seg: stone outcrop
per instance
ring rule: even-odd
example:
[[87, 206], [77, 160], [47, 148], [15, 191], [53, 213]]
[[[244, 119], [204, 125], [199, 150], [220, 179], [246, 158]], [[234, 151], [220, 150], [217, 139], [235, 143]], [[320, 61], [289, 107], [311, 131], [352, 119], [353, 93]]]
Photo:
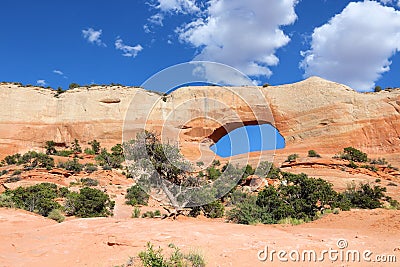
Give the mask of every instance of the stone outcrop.
[[122, 134], [125, 128], [124, 137], [132, 136], [143, 127], [160, 131], [166, 139], [179, 139], [182, 149], [199, 148], [199, 143], [203, 148], [220, 139], [225, 133], [243, 125], [269, 123], [275, 126], [285, 138], [287, 151], [304, 151], [317, 148], [319, 153], [334, 153], [346, 146], [353, 146], [370, 153], [393, 153], [400, 152], [400, 90], [384, 91], [377, 93], [358, 93], [343, 85], [313, 77], [299, 83], [261, 88], [244, 87], [232, 88], [210, 87], [187, 87], [181, 88], [166, 96], [134, 87], [111, 86], [101, 87], [83, 87], [68, 91], [57, 96], [54, 91], [35, 87], [23, 87], [13, 84], [0, 83], [0, 155], [21, 152], [31, 149], [42, 149], [45, 141], [52, 140], [61, 145], [69, 145], [75, 137], [83, 143], [96, 139], [106, 146], [122, 142]]

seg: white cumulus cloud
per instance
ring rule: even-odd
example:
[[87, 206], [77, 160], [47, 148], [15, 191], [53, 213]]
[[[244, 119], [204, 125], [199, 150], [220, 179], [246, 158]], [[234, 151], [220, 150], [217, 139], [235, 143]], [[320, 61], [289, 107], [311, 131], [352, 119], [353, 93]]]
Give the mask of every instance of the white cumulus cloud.
[[169, 12], [186, 13], [184, 14], [190, 13], [199, 12], [200, 8], [196, 5], [195, 0], [157, 0], [154, 6], [156, 8], [163, 12]]
[[65, 74], [64, 76], [64, 73], [60, 70], [55, 69], [54, 71], [53, 69], [53, 73], [58, 75], [63, 76], [63, 78], [67, 79], [68, 78]]
[[128, 57], [133, 57], [133, 58], [137, 56], [139, 52], [143, 50], [143, 47], [139, 44], [138, 44], [135, 46], [131, 46], [124, 44], [122, 39], [119, 37], [118, 37], [115, 42], [115, 48], [118, 50], [120, 50], [124, 53], [121, 55]]
[[[158, 26], [163, 26], [164, 15], [162, 13], [158, 13], [156, 14], [151, 16], [148, 20], [151, 24], [160, 25]], [[147, 26], [148, 27], [146, 24], [145, 27]]]
[[101, 38], [102, 32], [102, 30], [96, 30], [92, 28], [90, 28], [82, 30], [82, 34], [85, 39], [90, 43], [95, 44], [99, 46], [103, 46], [106, 47], [106, 44], [102, 42]]
[[275, 54], [276, 50], [288, 44], [290, 39], [280, 28], [285, 25], [289, 25], [295, 22], [297, 18], [294, 8], [299, 0], [249, 0], [245, 1], [241, 0], [210, 0], [205, 15], [177, 29], [180, 40], [200, 49], [199, 53], [195, 56], [194, 60], [203, 60], [220, 62], [236, 68], [248, 75], [253, 76], [264, 76], [269, 77], [272, 73], [269, 66], [274, 66], [279, 63], [279, 59]]
[[53, 73], [60, 75], [64, 75], [64, 73], [62, 71], [58, 70], [53, 70]]
[[42, 80], [37, 80], [36, 84], [37, 82], [37, 85], [42, 86], [46, 86], [47, 84], [45, 80], [41, 79]]
[[391, 7], [383, 6], [377, 2], [373, 1], [367, 1], [363, 2], [352, 2], [339, 14], [334, 17], [326, 24], [320, 27], [314, 29], [311, 42], [311, 49], [302, 53], [305, 59], [301, 62], [301, 66], [305, 71], [305, 77], [316, 75], [331, 80], [346, 84], [359, 91], [367, 91], [371, 89], [382, 74], [389, 70], [391, 64], [390, 59], [394, 54], [400, 50], [400, 12]]
[[150, 23], [144, 25], [144, 31], [147, 33], [151, 33], [154, 26], [164, 26], [163, 22], [167, 14], [193, 14], [201, 12], [201, 8], [196, 5], [196, 0], [154, 0], [151, 2], [149, 2], [150, 6], [157, 11], [157, 13], [149, 17], [147, 21]]

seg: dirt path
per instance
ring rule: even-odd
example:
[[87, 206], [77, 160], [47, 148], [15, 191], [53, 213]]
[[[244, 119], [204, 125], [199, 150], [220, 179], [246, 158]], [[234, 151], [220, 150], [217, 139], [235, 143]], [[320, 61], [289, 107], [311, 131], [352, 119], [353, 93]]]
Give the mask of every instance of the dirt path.
[[115, 201], [115, 205], [113, 213], [113, 218], [118, 219], [127, 219], [131, 218], [132, 212], [132, 207], [127, 205], [125, 205], [125, 195], [120, 195], [122, 194], [118, 195], [117, 194]]

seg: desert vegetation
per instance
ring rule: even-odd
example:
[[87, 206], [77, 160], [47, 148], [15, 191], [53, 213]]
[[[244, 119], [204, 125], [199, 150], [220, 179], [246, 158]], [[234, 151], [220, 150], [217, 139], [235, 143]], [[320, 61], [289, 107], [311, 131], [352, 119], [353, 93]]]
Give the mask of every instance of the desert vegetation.
[[[282, 171], [269, 162], [262, 162], [254, 169], [250, 164], [242, 167], [214, 160], [207, 168], [202, 161], [196, 164], [200, 171], [196, 171], [194, 166], [185, 160], [176, 145], [170, 144], [162, 144], [155, 133], [145, 132], [139, 134], [136, 140], [113, 146], [109, 151], [95, 140], [88, 143], [89, 147], [83, 149], [76, 138], [67, 149], [57, 150], [55, 141], [47, 141], [44, 146], [46, 154], [33, 151], [22, 154], [16, 154], [5, 157], [1, 164], [5, 166], [22, 165], [22, 168], [14, 169], [10, 176], [7, 170], [2, 170], [1, 175], [8, 175], [7, 182], [17, 182], [24, 171], [39, 168], [50, 170], [55, 167], [53, 156], [62, 155], [68, 157], [66, 161], [60, 161], [56, 166], [76, 174], [83, 172], [90, 174], [97, 171], [100, 165], [104, 170], [119, 169], [136, 183], [128, 188], [125, 195], [125, 204], [135, 206], [131, 217], [160, 217], [162, 212], [148, 211], [142, 214], [139, 207], [148, 205], [150, 196], [157, 190], [160, 196], [158, 200], [169, 214], [197, 217], [201, 214], [209, 218], [225, 218], [229, 221], [244, 224], [254, 224], [259, 223], [272, 224], [289, 222], [294, 224], [311, 221], [319, 218], [326, 212], [335, 210], [335, 212], [350, 210], [351, 208], [372, 209], [386, 207], [395, 209], [399, 208], [399, 202], [386, 195], [386, 188], [379, 185], [361, 184], [350, 184], [344, 192], [336, 192], [330, 183], [324, 180], [312, 178], [304, 174], [294, 174]], [[99, 180], [89, 177], [83, 177], [72, 183], [80, 186], [79, 191], [71, 191], [67, 188], [45, 183], [7, 191], [0, 195], [0, 206], [20, 208], [52, 218], [57, 221], [62, 221], [64, 216], [92, 217], [112, 215], [114, 204], [107, 194], [95, 188], [99, 185]], [[336, 157], [349, 161], [348, 166], [352, 168], [363, 168], [376, 172], [381, 165], [392, 166], [383, 158], [369, 160], [366, 153], [348, 146]], [[83, 154], [90, 155], [96, 163], [81, 163], [80, 158]], [[321, 157], [315, 150], [309, 150], [307, 157]], [[295, 161], [300, 155], [294, 154], [288, 156], [287, 162]], [[259, 185], [256, 189], [251, 186], [253, 179]], [[125, 155], [130, 163], [126, 166]]]
[[[139, 185], [129, 189], [127, 203], [134, 205], [139, 204], [138, 199], [147, 195], [139, 187], [145, 188], [150, 191], [153, 183], [165, 190], [168, 196], [174, 197], [171, 202], [176, 208], [189, 209], [189, 216], [197, 216], [202, 213], [205, 217], [216, 218], [224, 217], [233, 222], [248, 224], [259, 223], [277, 223], [296, 220], [301, 223], [318, 219], [325, 210], [349, 210], [353, 208], [373, 209], [382, 207], [386, 202], [390, 207], [399, 208], [398, 202], [385, 195], [386, 188], [371, 184], [349, 185], [347, 191], [340, 193], [335, 191], [330, 183], [324, 180], [311, 178], [304, 174], [295, 174], [283, 172], [268, 162], [263, 162], [256, 170], [249, 165], [242, 168], [228, 164], [221, 166], [220, 161], [215, 161], [203, 171], [198, 171], [197, 176], [193, 177], [193, 170], [173, 146], [159, 143], [155, 135], [151, 133], [144, 133], [143, 149], [137, 149], [137, 143], [133, 142], [129, 148], [133, 153], [128, 153], [136, 163], [140, 162], [144, 165], [134, 165], [135, 169], [148, 170], [142, 167], [151, 166], [153, 172], [143, 176], [139, 180]], [[182, 185], [205, 185], [209, 183], [214, 183], [215, 187], [208, 191], [200, 191], [203, 195], [194, 196], [189, 194], [183, 195], [185, 199], [179, 198], [184, 189], [180, 186], [178, 195], [173, 195], [175, 188], [168, 185], [162, 184], [165, 178], [172, 183]], [[268, 178], [274, 180], [274, 185], [265, 186], [261, 191], [252, 192], [246, 191], [246, 180], [248, 176], [258, 174], [260, 179]], [[345, 148], [342, 157], [352, 162], [366, 163], [368, 159], [366, 154], [354, 148]], [[224, 194], [219, 194], [229, 185], [224, 182], [224, 175], [239, 183]], [[213, 200], [201, 205], [190, 208], [191, 201], [196, 201], [195, 197]], [[298, 155], [294, 154], [287, 158], [291, 161], [296, 159]], [[174, 159], [174, 164], [168, 161], [166, 153]], [[138, 151], [147, 151], [150, 156], [138, 154]], [[308, 153], [313, 157], [319, 156], [314, 150]], [[150, 164], [144, 160], [151, 160]], [[204, 165], [199, 162], [198, 167]], [[175, 166], [184, 166], [179, 169]]]
[[346, 160], [349, 162], [347, 166], [354, 169], [359, 168], [364, 168], [374, 172], [377, 172], [379, 169], [379, 167], [382, 167], [398, 171], [399, 169], [393, 166], [387, 162], [385, 158], [369, 159], [367, 154], [358, 149], [351, 147], [346, 147], [341, 152], [334, 156], [334, 158], [338, 158]]
[[117, 267], [135, 266], [152, 267], [174, 267], [178, 266], [187, 267], [203, 267], [207, 265], [204, 258], [200, 253], [193, 251], [186, 253], [181, 251], [177, 246], [172, 243], [168, 244], [168, 251], [165, 253], [163, 249], [159, 247], [154, 249], [154, 245], [149, 241], [146, 246], [146, 250], [142, 251], [135, 257], [130, 257], [126, 263]]
[[2, 165], [23, 165], [24, 170], [27, 170], [35, 168], [43, 168], [50, 169], [54, 167], [54, 159], [46, 154], [34, 151], [29, 151], [22, 155], [18, 153], [11, 155], [5, 157], [2, 162]]
[[114, 202], [110, 200], [108, 195], [97, 189], [87, 187], [81, 188], [79, 192], [70, 192], [66, 187], [58, 188], [56, 184], [48, 183], [42, 183], [27, 187], [19, 187], [13, 190], [7, 190], [0, 195], [0, 207], [11, 207], [18, 208], [33, 212], [60, 222], [63, 216], [63, 211], [67, 216], [88, 217], [102, 217], [112, 215], [112, 211], [114, 207]]

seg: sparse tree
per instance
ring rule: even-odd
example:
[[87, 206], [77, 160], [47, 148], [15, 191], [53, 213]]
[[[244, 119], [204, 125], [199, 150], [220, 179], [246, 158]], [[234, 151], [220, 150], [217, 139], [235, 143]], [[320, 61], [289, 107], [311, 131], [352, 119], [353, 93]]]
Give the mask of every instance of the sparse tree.
[[55, 147], [55, 145], [56, 145], [54, 141], [46, 141], [45, 147], [46, 151], [46, 154], [49, 155], [54, 155], [58, 152], [57, 151]]
[[74, 142], [71, 143], [72, 147], [72, 151], [77, 154], [77, 153], [81, 153], [82, 151], [82, 149], [80, 145], [78, 140], [75, 137]]
[[91, 147], [93, 151], [95, 154], [99, 154], [101, 147], [100, 143], [95, 139], [87, 144], [91, 145]]
[[76, 83], [72, 83], [69, 85], [69, 89], [72, 89], [80, 87], [80, 85]]

